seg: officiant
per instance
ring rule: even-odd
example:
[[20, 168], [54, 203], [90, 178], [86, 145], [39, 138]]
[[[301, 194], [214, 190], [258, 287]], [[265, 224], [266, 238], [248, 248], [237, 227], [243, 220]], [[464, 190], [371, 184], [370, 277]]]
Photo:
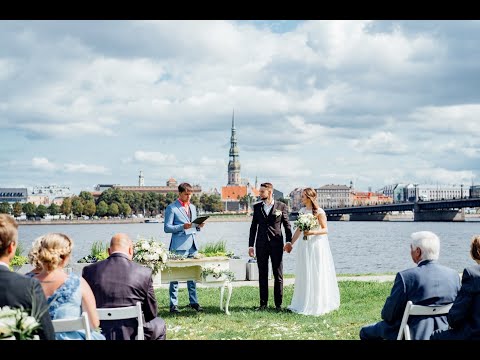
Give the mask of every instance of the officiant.
[[[197, 217], [197, 211], [195, 205], [191, 203], [191, 199], [193, 192], [193, 188], [189, 183], [183, 182], [178, 187], [179, 196], [177, 200], [166, 207], [164, 223], [164, 232], [172, 234], [169, 250], [181, 256], [192, 258], [198, 253], [198, 248], [196, 240], [196, 233], [205, 225], [205, 221], [199, 224], [192, 223]], [[196, 290], [196, 282], [190, 279], [187, 283], [189, 298], [189, 306], [198, 312], [204, 311], [198, 302]], [[172, 281], [169, 288], [170, 304], [170, 313], [179, 313], [178, 300], [178, 281]]]

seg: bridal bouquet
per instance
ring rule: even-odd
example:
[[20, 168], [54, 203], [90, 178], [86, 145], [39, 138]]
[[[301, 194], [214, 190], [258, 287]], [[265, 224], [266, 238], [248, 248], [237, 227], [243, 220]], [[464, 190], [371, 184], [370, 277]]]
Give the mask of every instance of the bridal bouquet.
[[138, 238], [134, 245], [134, 250], [133, 261], [152, 269], [152, 274], [155, 275], [163, 269], [166, 265], [168, 258], [168, 251], [163, 243], [156, 241], [153, 237], [149, 239]]
[[40, 325], [34, 316], [29, 315], [23, 308], [10, 308], [9, 306], [5, 306], [0, 309], [0, 339], [11, 338], [15, 337], [15, 339], [20, 340], [38, 339], [38, 335], [35, 335], [36, 330], [40, 328]]
[[[300, 214], [297, 219], [294, 223], [294, 226], [302, 231], [308, 231], [317, 228], [319, 225], [318, 220], [313, 214], [309, 213], [304, 213], [306, 214]], [[307, 240], [309, 238], [305, 235], [304, 234], [303, 239], [303, 240]]]

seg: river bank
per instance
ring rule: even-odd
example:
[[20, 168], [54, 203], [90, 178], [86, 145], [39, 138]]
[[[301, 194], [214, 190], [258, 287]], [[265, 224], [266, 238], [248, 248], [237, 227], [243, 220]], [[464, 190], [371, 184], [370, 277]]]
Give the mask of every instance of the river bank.
[[[71, 220], [30, 220], [18, 221], [18, 225], [81, 225], [104, 224], [134, 224], [145, 223], [145, 218], [128, 218], [126, 219], [99, 219], [85, 220], [81, 219]], [[242, 222], [246, 221], [250, 222], [252, 218], [251, 216], [243, 215], [223, 215], [219, 216], [210, 216], [207, 221], [210, 222]], [[159, 223], [163, 223], [163, 218], [159, 219]]]

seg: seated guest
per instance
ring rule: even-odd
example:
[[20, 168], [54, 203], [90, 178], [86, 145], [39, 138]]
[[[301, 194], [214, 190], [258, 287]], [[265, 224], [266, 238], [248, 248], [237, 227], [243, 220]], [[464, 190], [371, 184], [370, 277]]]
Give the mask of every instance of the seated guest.
[[27, 255], [29, 263], [33, 266], [33, 269], [26, 273], [25, 272], [25, 276], [32, 277], [40, 273], [42, 269], [41, 265], [38, 261], [38, 250], [40, 247], [40, 242], [42, 238], [43, 237], [39, 237], [32, 242], [32, 247]]
[[478, 264], [465, 268], [463, 272], [461, 288], [456, 298], [452, 307], [447, 315], [447, 318], [450, 329], [441, 331], [435, 331], [431, 338], [433, 340], [480, 340], [480, 234], [472, 238], [470, 252], [472, 259]]
[[47, 310], [48, 305], [40, 284], [37, 280], [10, 271], [9, 266], [10, 262], [14, 257], [18, 242], [18, 224], [13, 218], [5, 214], [0, 214], [0, 307], [7, 306], [11, 308], [22, 308], [28, 311], [40, 324], [40, 328], [36, 333], [41, 340], [54, 340], [55, 338], [53, 326]]
[[[452, 269], [437, 263], [440, 250], [440, 241], [436, 234], [429, 231], [419, 231], [411, 234], [412, 241], [410, 246], [412, 259], [417, 266], [397, 273], [390, 295], [386, 300], [381, 313], [382, 321], [362, 327], [360, 334], [360, 339], [365, 340], [396, 340], [406, 304], [409, 300], [418, 305], [443, 305], [453, 302], [460, 287], [460, 281], [458, 273]], [[409, 322], [411, 338], [417, 340], [428, 340], [433, 332], [438, 329], [448, 329], [446, 315], [433, 317], [419, 316], [412, 317]]]
[[[73, 318], [80, 316], [83, 310], [87, 312], [92, 329], [98, 328], [99, 324], [99, 320], [94, 296], [90, 287], [84, 279], [73, 273], [66, 274], [64, 268], [70, 259], [73, 246], [73, 242], [67, 235], [59, 233], [50, 233], [40, 237], [37, 241], [39, 241], [39, 246], [37, 254], [37, 260], [42, 269], [40, 273], [34, 276], [41, 284], [49, 305], [48, 311], [52, 320], [60, 319]], [[78, 331], [60, 332], [55, 333], [56, 340], [85, 340], [85, 333], [82, 329]], [[105, 337], [98, 331], [92, 330], [92, 335], [92, 340], [105, 340]]]
[[[164, 320], [157, 316], [157, 303], [153, 287], [152, 270], [132, 261], [133, 255], [133, 244], [128, 235], [120, 233], [112, 237], [108, 251], [109, 257], [102, 261], [84, 267], [82, 275], [90, 285], [97, 301], [98, 308], [122, 307], [135, 305], [138, 300], [142, 303], [142, 309], [145, 321], [144, 326], [145, 340], [166, 340], [166, 326]], [[134, 319], [126, 319], [124, 320], [115, 320], [101, 321], [102, 332], [108, 340], [134, 340], [137, 333], [138, 322]]]

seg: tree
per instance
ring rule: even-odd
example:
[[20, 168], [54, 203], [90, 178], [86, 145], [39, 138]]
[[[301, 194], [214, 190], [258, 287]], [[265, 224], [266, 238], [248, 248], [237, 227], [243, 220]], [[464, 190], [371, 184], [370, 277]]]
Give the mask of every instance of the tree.
[[85, 215], [89, 216], [93, 216], [96, 212], [96, 206], [94, 200], [92, 199], [93, 200], [89, 200], [85, 203], [83, 211]]
[[118, 216], [119, 212], [119, 208], [117, 203], [113, 202], [115, 203], [113, 203], [109, 205], [108, 214], [111, 216]]
[[35, 217], [36, 210], [36, 206], [32, 203], [28, 202], [28, 203], [23, 204], [22, 209], [25, 214], [26, 214], [27, 218], [30, 218]]
[[125, 203], [119, 205], [119, 209], [120, 213], [124, 215], [126, 217], [128, 217], [132, 212], [131, 208], [130, 208], [129, 204]]
[[17, 217], [21, 216], [22, 210], [22, 206], [19, 202], [15, 202], [13, 206], [13, 214], [16, 218]]
[[84, 211], [84, 205], [81, 198], [79, 197], [73, 197], [72, 202], [72, 211], [75, 216], [82, 216], [82, 215]]
[[12, 210], [11, 206], [7, 201], [0, 203], [0, 213], [9, 214], [10, 214]]
[[60, 211], [60, 207], [57, 204], [53, 203], [48, 207], [48, 213], [53, 216], [58, 215]]
[[47, 213], [47, 207], [41, 204], [36, 208], [36, 216], [43, 218]]
[[173, 192], [168, 192], [166, 195], [166, 201], [167, 205], [173, 203], [178, 198], [178, 194]]
[[68, 216], [71, 214], [72, 210], [72, 202], [71, 198], [65, 198], [60, 207], [60, 209], [61, 213], [67, 216]]
[[201, 208], [201, 205], [199, 197], [197, 194], [193, 194], [191, 198], [191, 203], [196, 206], [194, 207]]
[[109, 208], [105, 201], [101, 200], [96, 207], [96, 211], [98, 216], [101, 217], [105, 216], [108, 212]]
[[84, 204], [86, 204], [86, 202], [92, 200], [93, 202], [94, 198], [93, 196], [90, 192], [86, 191], [81, 191], [79, 195], [79, 196], [83, 201]]

